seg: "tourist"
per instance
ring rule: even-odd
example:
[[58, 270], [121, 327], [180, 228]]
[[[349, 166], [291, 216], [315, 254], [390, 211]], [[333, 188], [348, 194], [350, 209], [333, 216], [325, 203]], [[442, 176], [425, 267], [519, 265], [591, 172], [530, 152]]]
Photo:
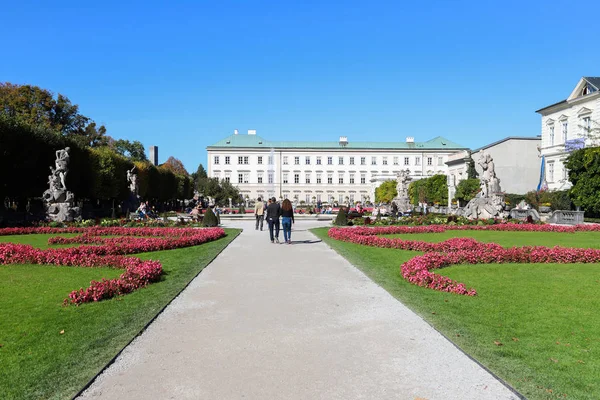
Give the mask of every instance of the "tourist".
[[255, 230], [258, 230], [260, 224], [260, 228], [261, 232], [263, 230], [264, 212], [264, 204], [261, 197], [258, 197], [257, 202], [256, 201], [254, 212], [255, 212], [256, 224]]
[[[281, 213], [281, 209], [279, 205], [276, 201], [275, 197], [272, 197], [269, 201], [266, 212], [266, 217], [269, 228], [270, 237], [271, 243], [279, 242], [279, 231], [280, 229], [279, 220]], [[275, 229], [275, 235], [273, 234]]]
[[139, 218], [144, 219], [146, 218], [146, 203], [142, 202], [136, 211], [136, 214], [137, 212]]
[[283, 229], [284, 239], [285, 243], [291, 244], [291, 229], [292, 225], [295, 221], [294, 220], [294, 211], [291, 203], [287, 198], [282, 202], [281, 209], [282, 225]]

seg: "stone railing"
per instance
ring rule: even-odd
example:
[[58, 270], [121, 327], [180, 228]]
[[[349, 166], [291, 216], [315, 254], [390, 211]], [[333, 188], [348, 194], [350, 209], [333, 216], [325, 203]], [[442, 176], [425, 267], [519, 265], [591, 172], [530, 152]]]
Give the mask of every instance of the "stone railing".
[[515, 208], [510, 211], [510, 214], [511, 218], [518, 219], [527, 219], [528, 216], [531, 216], [534, 221], [539, 221], [540, 217], [536, 209], [519, 209]]
[[584, 222], [584, 211], [555, 210], [552, 215], [549, 222], [559, 224], [566, 224], [573, 225], [580, 224]]

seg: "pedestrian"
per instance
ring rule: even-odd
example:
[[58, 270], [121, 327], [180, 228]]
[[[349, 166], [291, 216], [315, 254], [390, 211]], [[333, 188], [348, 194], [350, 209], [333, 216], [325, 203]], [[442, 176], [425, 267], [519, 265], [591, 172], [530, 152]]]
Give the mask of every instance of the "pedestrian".
[[260, 224], [260, 228], [261, 232], [263, 230], [264, 212], [264, 204], [261, 197], [258, 197], [257, 202], [256, 201], [254, 212], [255, 210], [256, 225], [255, 230], [258, 230]]
[[[271, 243], [279, 242], [279, 231], [280, 229], [279, 220], [281, 213], [281, 209], [279, 205], [276, 201], [275, 197], [272, 197], [269, 201], [266, 212], [266, 217], [269, 228], [270, 237]], [[275, 235], [273, 234], [275, 229]]]
[[294, 218], [294, 211], [291, 203], [288, 198], [282, 201], [281, 209], [282, 225], [283, 229], [284, 239], [285, 243], [291, 244], [291, 228], [293, 223], [295, 223]]

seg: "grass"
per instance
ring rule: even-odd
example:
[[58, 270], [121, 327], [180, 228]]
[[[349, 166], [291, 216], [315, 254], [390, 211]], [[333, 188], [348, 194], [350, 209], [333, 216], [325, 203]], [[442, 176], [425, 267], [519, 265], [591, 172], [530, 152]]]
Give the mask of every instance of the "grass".
[[[159, 259], [163, 266], [163, 279], [143, 289], [119, 298], [76, 306], [62, 307], [62, 302], [71, 290], [88, 286], [91, 279], [118, 277], [123, 271], [109, 268], [96, 269], [31, 265], [0, 266], [0, 399], [70, 399], [111, 360], [167, 304], [220, 252], [239, 234], [240, 230], [226, 229], [227, 236], [216, 241], [193, 247], [135, 255], [144, 259]], [[0, 236], [0, 241], [27, 243], [44, 248], [49, 235]]]
[[[421, 316], [461, 348], [530, 399], [600, 399], [600, 295], [600, 264], [514, 264], [460, 265], [443, 269], [443, 274], [477, 289], [478, 295], [474, 297], [454, 295], [414, 286], [402, 279], [399, 270], [401, 264], [420, 253], [400, 250], [375, 248], [336, 241], [327, 237], [327, 228], [317, 228], [312, 231], [377, 283]], [[600, 237], [597, 233], [566, 234], [518, 232], [469, 231], [463, 232], [451, 231], [440, 234], [426, 234], [402, 235], [405, 239], [439, 241], [454, 237], [471, 237], [483, 241], [493, 241], [505, 246], [518, 245], [534, 245], [580, 247], [599, 247], [596, 243]]]

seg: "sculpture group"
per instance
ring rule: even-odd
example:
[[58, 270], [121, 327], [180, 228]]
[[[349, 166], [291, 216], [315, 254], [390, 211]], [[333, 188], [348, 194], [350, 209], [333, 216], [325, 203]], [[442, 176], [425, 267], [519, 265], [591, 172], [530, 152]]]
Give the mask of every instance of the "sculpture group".
[[66, 179], [69, 169], [70, 156], [69, 154], [70, 148], [66, 147], [65, 149], [57, 150], [56, 155], [55, 166], [50, 166], [51, 173], [48, 178], [49, 189], [44, 192], [43, 199], [47, 217], [49, 220], [59, 222], [72, 221], [81, 218], [81, 212], [80, 207], [75, 206], [74, 197], [73, 193], [67, 190]]
[[504, 195], [501, 191], [500, 185], [500, 181], [497, 177], [495, 171], [495, 167], [492, 156], [488, 153], [482, 152], [479, 158], [478, 163], [482, 170], [480, 181], [480, 191], [477, 196], [468, 203], [462, 211], [463, 216], [470, 219], [483, 219], [498, 218], [503, 216], [504, 200]]
[[406, 170], [400, 171], [397, 175], [397, 184], [396, 188], [397, 192], [397, 196], [393, 200], [397, 207], [399, 212], [407, 212], [412, 208], [410, 204], [410, 200], [409, 196], [408, 191], [409, 184], [412, 179], [410, 176], [410, 170]]

